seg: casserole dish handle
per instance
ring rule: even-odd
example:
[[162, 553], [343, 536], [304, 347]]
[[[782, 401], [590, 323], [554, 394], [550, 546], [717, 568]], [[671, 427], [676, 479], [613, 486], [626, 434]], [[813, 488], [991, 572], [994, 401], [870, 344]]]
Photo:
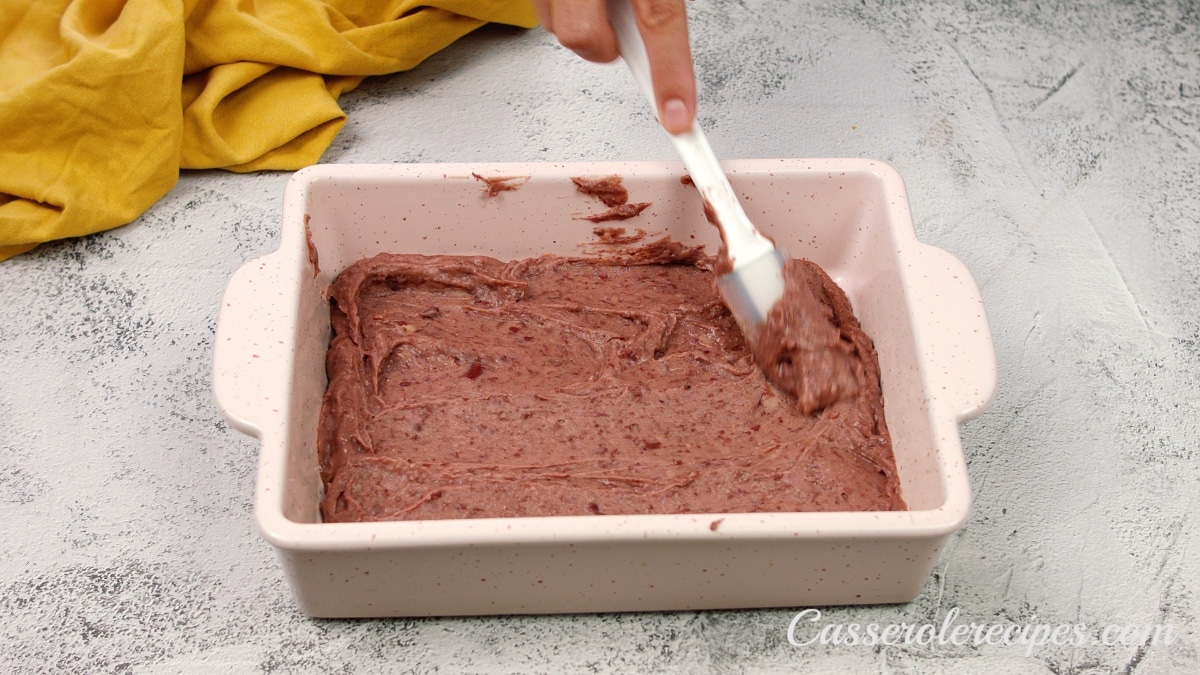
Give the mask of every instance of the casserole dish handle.
[[226, 287], [219, 310], [213, 357], [213, 393], [218, 409], [231, 426], [251, 436], [262, 438], [264, 428], [272, 422], [282, 425], [291, 378], [288, 365], [290, 338], [288, 327], [294, 324], [294, 307], [282, 298], [280, 279], [286, 256], [276, 253], [248, 261], [234, 273]]
[[922, 244], [905, 252], [920, 348], [925, 352], [925, 363], [929, 364], [929, 390], [938, 401], [943, 401], [959, 422], [974, 418], [993, 402], [997, 383], [997, 367], [991, 334], [979, 289], [970, 273], [962, 262], [947, 252], [932, 246]]

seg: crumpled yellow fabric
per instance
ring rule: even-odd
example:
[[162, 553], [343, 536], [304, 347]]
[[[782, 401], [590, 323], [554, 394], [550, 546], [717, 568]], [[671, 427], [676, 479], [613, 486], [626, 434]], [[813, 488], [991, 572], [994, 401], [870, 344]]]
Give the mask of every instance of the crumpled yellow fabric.
[[346, 121], [336, 99], [368, 76], [405, 71], [484, 23], [495, 22], [529, 28], [537, 24], [530, 0], [0, 0], [0, 261], [35, 247], [38, 243], [97, 232], [131, 222], [175, 185], [181, 168], [222, 168], [234, 171], [293, 170], [316, 162]]

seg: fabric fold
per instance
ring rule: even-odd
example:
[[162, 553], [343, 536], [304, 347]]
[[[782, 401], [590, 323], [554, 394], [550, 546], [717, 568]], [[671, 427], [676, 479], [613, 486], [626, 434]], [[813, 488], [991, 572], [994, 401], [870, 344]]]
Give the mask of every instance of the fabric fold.
[[191, 0], [10, 0], [0, 4], [0, 261], [44, 242], [93, 233], [131, 222], [175, 185], [180, 169], [295, 170], [316, 162], [346, 122], [336, 99], [368, 76], [406, 71], [488, 21], [528, 28], [537, 23], [529, 0], [329, 0]]

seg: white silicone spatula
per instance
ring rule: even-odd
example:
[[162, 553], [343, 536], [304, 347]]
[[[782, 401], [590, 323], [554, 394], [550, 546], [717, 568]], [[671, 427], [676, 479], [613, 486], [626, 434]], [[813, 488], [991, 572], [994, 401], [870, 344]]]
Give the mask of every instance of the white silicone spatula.
[[[718, 276], [718, 287], [725, 302], [744, 333], [749, 337], [754, 335], [784, 291], [783, 256], [771, 241], [760, 233], [746, 215], [698, 123], [694, 122], [689, 131], [670, 136], [695, 186], [703, 198], [715, 223], [719, 227], [732, 270]], [[649, 101], [653, 110], [657, 111], [647, 53], [629, 0], [608, 0], [609, 19], [617, 36], [620, 53], [637, 83]]]

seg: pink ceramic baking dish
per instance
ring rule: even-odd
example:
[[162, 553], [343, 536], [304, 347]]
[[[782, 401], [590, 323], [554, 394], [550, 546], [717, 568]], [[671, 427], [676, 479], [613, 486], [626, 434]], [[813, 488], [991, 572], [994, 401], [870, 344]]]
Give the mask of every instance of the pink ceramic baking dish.
[[[885, 407], [907, 512], [781, 513], [550, 517], [339, 524], [321, 524], [318, 509], [321, 492], [315, 446], [318, 413], [326, 382], [324, 359], [330, 335], [326, 286], [347, 265], [380, 252], [483, 254], [509, 260], [543, 253], [582, 254], [595, 225], [577, 216], [598, 210], [596, 202], [577, 192], [570, 177], [621, 175], [633, 201], [653, 202], [640, 217], [616, 224], [716, 247], [717, 237], [679, 163], [322, 165], [296, 172], [286, 190], [280, 248], [243, 266], [233, 275], [224, 294], [216, 331], [213, 386], [218, 407], [231, 425], [261, 440], [255, 507], [260, 533], [277, 551], [300, 608], [313, 616], [344, 617], [677, 610], [905, 602], [920, 591], [947, 538], [965, 524], [971, 499], [957, 425], [985, 409], [995, 391], [996, 367], [989, 329], [977, 287], [967, 269], [950, 254], [916, 241], [903, 182], [893, 169], [874, 161], [782, 159], [726, 162], [725, 167], [752, 220], [791, 254], [818, 261], [844, 289], [880, 355]], [[529, 177], [518, 189], [489, 197], [473, 175]]]

